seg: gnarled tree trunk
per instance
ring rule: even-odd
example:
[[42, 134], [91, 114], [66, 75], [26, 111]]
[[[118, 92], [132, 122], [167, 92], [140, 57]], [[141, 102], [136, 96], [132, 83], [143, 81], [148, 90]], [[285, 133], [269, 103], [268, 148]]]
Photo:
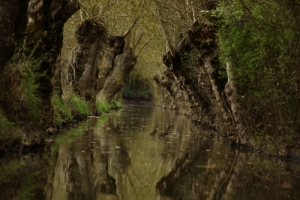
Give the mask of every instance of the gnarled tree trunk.
[[216, 26], [211, 25], [203, 23], [202, 25], [197, 22], [195, 22], [192, 28], [188, 33], [190, 39], [192, 43], [197, 49], [199, 53], [199, 57], [203, 64], [202, 68], [205, 72], [210, 84], [211, 89], [212, 89], [211, 93], [211, 97], [215, 100], [217, 106], [217, 110], [221, 113], [218, 115], [220, 122], [225, 124], [226, 128], [230, 128], [228, 126], [231, 122], [230, 114], [227, 109], [222, 98], [222, 89], [224, 86], [218, 78], [217, 69], [217, 59], [218, 47], [216, 41], [215, 35], [217, 31]]
[[97, 98], [103, 98], [109, 103], [110, 103], [117, 93], [120, 92], [126, 81], [131, 71], [134, 67], [137, 61], [137, 58], [132, 47], [130, 46], [130, 42], [127, 38], [125, 46], [124, 51], [121, 55], [117, 56], [115, 60], [115, 66], [109, 77], [108, 76], [103, 87]]
[[124, 38], [124, 37], [119, 36], [115, 36], [113, 37], [108, 37], [106, 41], [105, 40], [105, 45], [103, 58], [99, 66], [99, 71], [97, 81], [96, 91], [99, 92], [103, 89], [106, 80], [110, 73], [111, 73], [115, 66], [115, 60], [116, 56], [122, 53], [123, 53], [124, 43], [125, 45]]
[[[79, 94], [89, 105], [90, 108], [93, 113], [96, 113], [96, 98], [99, 93], [103, 88], [106, 80], [113, 70], [115, 66], [115, 57], [123, 52], [124, 42], [124, 38], [120, 36], [108, 36], [104, 26], [100, 23], [94, 20], [87, 20], [82, 22], [76, 32], [76, 38], [79, 45], [75, 49], [72, 57], [70, 62], [68, 66], [68, 71], [73, 77], [73, 85], [75, 92]], [[69, 92], [70, 87], [65, 86], [68, 89], [64, 90], [64, 94], [65, 93]]]
[[70, 91], [73, 87], [76, 93], [80, 95], [87, 102], [94, 113], [95, 107], [95, 101], [96, 91], [95, 86], [97, 82], [97, 78], [99, 61], [103, 58], [103, 52], [107, 35], [106, 31], [103, 25], [93, 20], [86, 20], [80, 24], [76, 32], [76, 37], [78, 45], [72, 53], [72, 57], [67, 67], [69, 70], [65, 71], [63, 79], [67, 79], [66, 73], [69, 73], [72, 77], [69, 83], [74, 84], [70, 88], [67, 83], [63, 84], [66, 80], [62, 80], [63, 93], [70, 99], [70, 95], [66, 95], [66, 93], [70, 94], [74, 91]]

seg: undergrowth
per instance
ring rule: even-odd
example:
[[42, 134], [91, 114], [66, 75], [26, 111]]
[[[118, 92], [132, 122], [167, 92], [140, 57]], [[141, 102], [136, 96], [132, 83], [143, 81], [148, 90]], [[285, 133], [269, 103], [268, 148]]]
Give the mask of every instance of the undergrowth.
[[73, 117], [72, 112], [70, 108], [62, 99], [57, 93], [58, 92], [54, 92], [54, 93], [51, 100], [54, 111], [53, 121], [54, 125], [60, 125], [72, 119]]
[[73, 94], [70, 99], [70, 103], [75, 112], [81, 115], [88, 115], [90, 112], [89, 108], [86, 102], [79, 97], [78, 95], [74, 94]]
[[110, 103], [108, 103], [103, 97], [101, 100], [97, 100], [96, 104], [97, 112], [100, 114], [106, 113], [113, 109], [118, 109], [122, 108], [122, 103], [116, 100], [114, 100]]
[[38, 80], [43, 77], [44, 73], [39, 73], [39, 68], [41, 64], [40, 60], [34, 58], [33, 54], [25, 55], [23, 49], [18, 49], [9, 63], [7, 64], [5, 72], [4, 83], [5, 83], [3, 95], [1, 95], [1, 99], [3, 99], [4, 103], [2, 109], [5, 109], [5, 113], [9, 115], [9, 118], [12, 118], [16, 120], [29, 120], [38, 124], [42, 124], [43, 114], [42, 98], [39, 94], [39, 87]]

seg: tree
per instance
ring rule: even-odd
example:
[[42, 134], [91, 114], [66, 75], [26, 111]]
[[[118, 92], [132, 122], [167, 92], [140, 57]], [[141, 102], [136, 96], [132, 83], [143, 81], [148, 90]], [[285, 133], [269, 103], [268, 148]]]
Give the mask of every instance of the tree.
[[[298, 99], [299, 71], [298, 67], [299, 62], [296, 58], [299, 53], [299, 29], [298, 24], [300, 19], [298, 14], [299, 8], [296, 1], [277, 1], [269, 0], [261, 2], [256, 2], [245, 0], [240, 1], [233, 1], [229, 4], [221, 0], [218, 8], [221, 20], [220, 44], [223, 61], [227, 66], [231, 66], [231, 72], [228, 73], [234, 81], [237, 96], [235, 97], [241, 119], [249, 132], [253, 132], [254, 136], [249, 133], [243, 137], [255, 139], [262, 138], [269, 140], [268, 138], [277, 138], [278, 143], [282, 143], [285, 138], [293, 138], [298, 137], [294, 134], [299, 131], [299, 103]], [[285, 149], [284, 145], [279, 145], [279, 149]]]

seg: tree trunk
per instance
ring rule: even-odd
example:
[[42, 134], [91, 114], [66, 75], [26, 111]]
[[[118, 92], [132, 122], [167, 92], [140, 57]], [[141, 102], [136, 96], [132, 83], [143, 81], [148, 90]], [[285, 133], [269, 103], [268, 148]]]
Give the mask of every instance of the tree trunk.
[[[81, 24], [76, 32], [76, 38], [78, 42], [79, 46], [75, 48], [70, 63], [68, 67], [69, 68], [68, 72], [73, 76], [74, 81], [74, 90], [87, 102], [93, 113], [96, 113], [96, 98], [99, 93], [103, 88], [105, 84], [107, 77], [110, 75], [114, 68], [115, 62], [115, 57], [123, 52], [124, 42], [124, 38], [120, 36], [116, 36], [114, 37], [108, 36], [104, 26], [101, 24], [93, 20], [86, 20]], [[69, 91], [64, 91], [64, 93], [69, 93]]]
[[218, 73], [218, 56], [217, 58], [218, 50], [218, 45], [216, 41], [216, 36], [217, 28], [216, 26], [204, 23], [200, 24], [197, 22], [195, 22], [192, 28], [188, 33], [191, 41], [197, 49], [199, 53], [199, 57], [203, 63], [203, 68], [206, 73], [206, 75], [209, 79], [211, 90], [212, 96], [215, 100], [216, 110], [220, 113], [217, 114], [219, 122], [218, 127], [224, 130], [229, 131], [234, 124], [234, 120], [231, 114], [230, 108], [227, 108], [227, 99], [223, 99], [222, 94], [223, 90], [225, 87], [224, 80], [220, 80]]
[[[34, 84], [39, 85], [36, 93], [32, 94], [41, 100], [43, 110], [40, 112], [42, 117], [40, 120], [46, 129], [52, 122], [52, 112], [51, 105], [52, 85], [51, 81], [56, 65], [56, 60], [61, 50], [63, 38], [63, 28], [65, 23], [79, 8], [79, 4], [77, 0], [21, 0], [23, 1], [16, 0], [8, 1], [0, 0], [0, 56], [0, 76], [3, 77], [0, 87], [1, 94], [0, 99], [3, 108], [10, 118], [15, 121], [20, 120], [32, 120], [25, 114], [30, 112], [22, 102], [23, 97], [20, 91], [21, 83], [26, 75], [22, 74], [23, 72], [22, 64], [28, 62], [36, 62], [29, 64], [32, 69], [27, 69], [37, 77]], [[9, 106], [10, 98], [17, 97], [20, 99], [14, 99], [15, 104], [20, 104], [18, 105]], [[1, 95], [15, 90], [16, 95]], [[15, 66], [16, 69], [4, 70], [9, 66]], [[14, 59], [8, 66], [8, 62], [15, 53]], [[18, 48], [18, 52], [15, 52], [15, 48]], [[22, 113], [22, 119], [18, 113]], [[36, 125], [41, 124], [35, 121]], [[3, 76], [4, 72], [7, 75]], [[15, 110], [12, 112], [9, 110]]]
[[250, 142], [249, 134], [248, 136], [247, 133], [244, 123], [242, 119], [242, 113], [241, 115], [242, 110], [239, 106], [237, 102], [236, 103], [237, 91], [235, 86], [234, 79], [232, 69], [232, 65], [230, 61], [228, 59], [226, 62], [226, 69], [228, 77], [228, 81], [225, 87], [225, 91], [228, 101], [230, 104], [231, 109], [235, 124], [237, 138], [236, 138], [238, 145], [246, 145], [245, 147], [250, 148], [248, 147], [252, 148], [252, 144]]
[[[230, 114], [226, 108], [221, 95], [219, 89], [216, 78], [215, 78], [213, 74], [214, 74], [216, 69], [213, 67], [212, 62], [212, 58], [208, 56], [208, 57], [201, 58], [204, 63], [204, 66], [207, 74], [209, 78], [212, 89], [212, 91], [214, 95], [218, 109], [221, 114], [221, 122], [224, 122], [226, 128], [229, 128], [229, 126], [232, 122], [231, 121]], [[222, 128], [221, 126], [220, 128]]]
[[104, 54], [103, 58], [99, 67], [99, 72], [97, 78], [97, 82], [96, 89], [97, 93], [101, 91], [103, 88], [105, 84], [105, 82], [107, 78], [115, 67], [115, 60], [116, 56], [122, 53], [123, 53], [124, 43], [125, 45], [124, 38], [124, 37], [119, 36], [116, 36], [112, 37], [108, 37], [105, 42]]
[[[96, 94], [95, 86], [97, 82], [97, 77], [99, 61], [104, 57], [102, 56], [105, 44], [104, 43], [107, 36], [106, 30], [103, 25], [96, 22], [92, 20], [86, 20], [80, 24], [76, 32], [76, 38], [79, 45], [75, 49], [72, 57], [68, 67], [69, 68], [68, 72], [71, 73], [71, 77], [73, 76], [74, 81], [74, 85], [73, 85], [75, 92], [79, 94], [88, 104], [94, 113], [95, 111], [95, 100]], [[69, 91], [67, 91], [71, 89], [69, 87], [65, 93], [73, 93]]]
[[117, 93], [120, 92], [126, 81], [131, 71], [134, 67], [136, 63], [137, 59], [133, 50], [129, 45], [126, 45], [124, 53], [118, 56], [117, 56], [115, 61], [116, 65], [113, 70], [111, 74], [107, 79], [105, 82], [104, 86], [100, 93], [99, 92], [98, 98], [105, 98], [105, 100], [109, 103], [110, 103]]
[[52, 120], [51, 98], [52, 92], [52, 86], [51, 82], [56, 66], [56, 60], [60, 53], [63, 43], [63, 27], [66, 22], [79, 8], [79, 4], [77, 0], [31, 0], [28, 11], [30, 20], [27, 29], [25, 53], [34, 55], [34, 58], [42, 61], [37, 73], [45, 73], [37, 82], [39, 85], [38, 93], [42, 100], [43, 107], [45, 108], [45, 115], [44, 124], [49, 125]]

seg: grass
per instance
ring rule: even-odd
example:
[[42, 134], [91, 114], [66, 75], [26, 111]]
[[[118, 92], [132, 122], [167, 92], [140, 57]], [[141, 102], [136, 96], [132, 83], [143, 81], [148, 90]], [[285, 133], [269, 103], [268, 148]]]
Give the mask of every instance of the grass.
[[105, 99], [101, 99], [103, 100], [98, 100], [96, 103], [96, 107], [99, 114], [106, 113], [109, 111], [110, 107], [108, 103], [107, 103]]
[[53, 96], [52, 97], [51, 101], [54, 111], [53, 121], [54, 125], [61, 125], [61, 124], [66, 122], [72, 119], [73, 117], [71, 109], [68, 106], [57, 93], [58, 92], [54, 92]]
[[71, 97], [70, 102], [71, 105], [74, 110], [81, 115], [88, 115], [90, 112], [89, 108], [86, 102], [83, 100], [77, 95], [73, 94]]
[[118, 101], [114, 100], [113, 100], [110, 105], [110, 109], [118, 109], [122, 108], [122, 103]]
[[4, 88], [5, 93], [1, 94], [0, 98], [4, 98], [10, 104], [4, 105], [7, 107], [1, 107], [9, 112], [5, 113], [11, 117], [17, 118], [20, 120], [31, 120], [38, 124], [42, 124], [44, 107], [43, 108], [42, 101], [43, 101], [39, 90], [40, 84], [39, 86], [38, 80], [44, 76], [44, 73], [38, 71], [41, 64], [40, 60], [34, 58], [33, 55], [26, 56], [22, 51], [22, 49], [17, 49], [15, 54], [7, 65], [5, 72], [4, 83]]
[[96, 103], [96, 107], [99, 114], [107, 113], [108, 112], [113, 109], [120, 109], [122, 106], [121, 102], [114, 100], [110, 103], [109, 103], [104, 99], [106, 98], [100, 98], [102, 99], [98, 99]]

